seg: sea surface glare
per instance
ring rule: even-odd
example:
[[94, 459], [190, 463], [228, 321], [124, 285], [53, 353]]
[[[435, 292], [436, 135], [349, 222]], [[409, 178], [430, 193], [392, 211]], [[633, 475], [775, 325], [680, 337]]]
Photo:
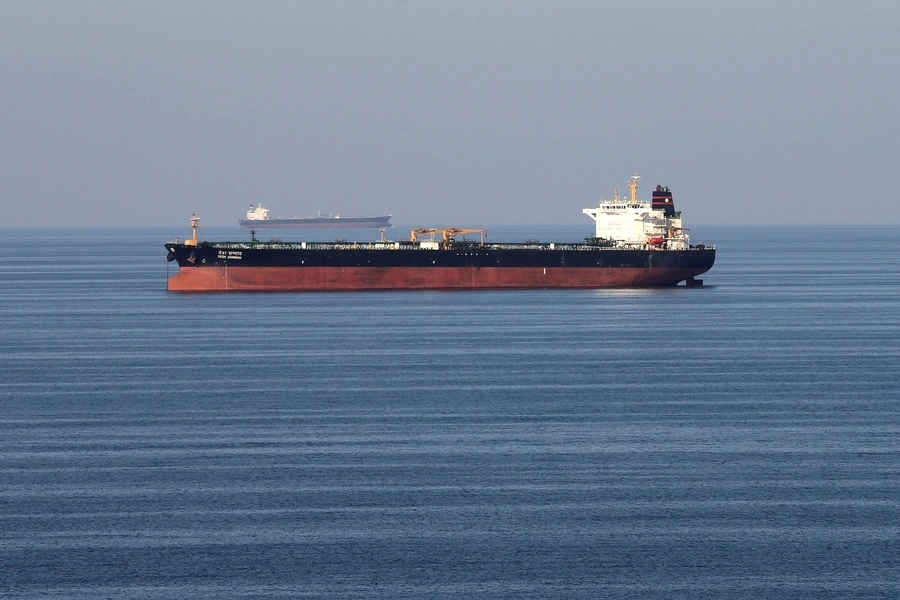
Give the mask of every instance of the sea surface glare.
[[[693, 228], [692, 240], [717, 245], [718, 257], [704, 288], [655, 290], [179, 294], [166, 292], [165, 240], [186, 233], [183, 226], [166, 229], [102, 230], [1, 230], [0, 261], [0, 597], [21, 599], [517, 598], [746, 598], [791, 599], [900, 598], [900, 249], [894, 228]], [[578, 241], [586, 227], [529, 230], [488, 228], [494, 241]], [[245, 230], [205, 228], [201, 239], [248, 239]]]

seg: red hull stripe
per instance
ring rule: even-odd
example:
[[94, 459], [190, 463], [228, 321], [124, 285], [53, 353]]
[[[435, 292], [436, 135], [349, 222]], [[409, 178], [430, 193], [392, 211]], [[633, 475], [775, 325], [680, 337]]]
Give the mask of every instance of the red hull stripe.
[[485, 267], [479, 268], [451, 267], [218, 267], [182, 267], [168, 282], [169, 291], [196, 292], [242, 291], [327, 291], [382, 290], [469, 289], [539, 289], [643, 287], [673, 285], [702, 273], [705, 269], [655, 268], [595, 268]]

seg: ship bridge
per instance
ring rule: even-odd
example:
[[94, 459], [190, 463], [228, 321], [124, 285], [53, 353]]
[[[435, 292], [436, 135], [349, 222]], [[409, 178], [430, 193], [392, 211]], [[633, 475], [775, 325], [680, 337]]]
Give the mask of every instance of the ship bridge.
[[685, 249], [689, 247], [689, 238], [682, 226], [680, 213], [675, 212], [668, 187], [658, 186], [652, 202], [637, 199], [637, 194], [639, 175], [634, 175], [628, 185], [630, 189], [630, 199], [626, 200], [619, 197], [618, 188], [615, 189], [613, 200], [600, 200], [598, 207], [584, 208], [583, 212], [595, 221], [595, 238], [612, 241], [618, 246], [627, 247], [643, 246], [666, 247], [670, 249]]

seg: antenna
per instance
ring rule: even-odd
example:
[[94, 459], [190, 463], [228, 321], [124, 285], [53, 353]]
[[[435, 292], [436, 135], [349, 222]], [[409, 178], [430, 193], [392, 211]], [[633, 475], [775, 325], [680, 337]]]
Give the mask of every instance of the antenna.
[[636, 197], [636, 191], [638, 187], [638, 180], [640, 176], [636, 174], [632, 176], [632, 181], [627, 185], [631, 190], [631, 202], [635, 204], [637, 200]]

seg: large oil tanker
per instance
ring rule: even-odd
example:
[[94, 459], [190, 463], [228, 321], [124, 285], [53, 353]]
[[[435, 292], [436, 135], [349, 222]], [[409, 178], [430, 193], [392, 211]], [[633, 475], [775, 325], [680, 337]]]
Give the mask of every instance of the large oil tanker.
[[333, 228], [349, 229], [358, 228], [386, 228], [391, 227], [390, 221], [391, 215], [359, 216], [321, 215], [306, 217], [296, 217], [286, 218], [282, 217], [270, 218], [268, 214], [269, 210], [260, 204], [255, 207], [251, 205], [245, 219], [239, 219], [239, 226], [250, 229], [310, 229]]
[[[170, 292], [403, 290], [613, 288], [702, 285], [698, 276], [708, 271], [715, 261], [715, 247], [691, 243], [668, 188], [657, 186], [650, 202], [637, 199], [638, 175], [630, 181], [631, 199], [620, 199], [617, 189], [613, 200], [601, 200], [598, 206], [582, 211], [596, 222], [595, 234], [580, 243], [486, 243], [484, 229], [413, 229], [408, 240], [396, 241], [381, 240], [376, 242], [260, 242], [253, 236], [249, 242], [209, 242], [197, 240], [198, 217], [192, 216], [193, 239], [167, 242], [168, 261], [177, 261], [179, 271], [167, 281]], [[463, 234], [480, 234], [480, 240], [456, 239]]]

